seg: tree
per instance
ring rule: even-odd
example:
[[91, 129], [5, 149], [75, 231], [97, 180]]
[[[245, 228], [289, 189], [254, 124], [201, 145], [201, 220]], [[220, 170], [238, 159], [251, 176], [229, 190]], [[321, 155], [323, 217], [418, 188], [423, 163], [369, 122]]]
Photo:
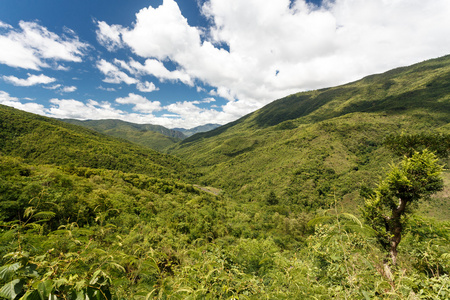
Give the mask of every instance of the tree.
[[379, 240], [384, 248], [389, 251], [393, 265], [396, 265], [397, 259], [397, 248], [401, 240], [403, 228], [407, 214], [411, 213], [412, 208], [417, 204], [420, 199], [427, 197], [443, 188], [443, 181], [440, 175], [442, 171], [442, 167], [438, 164], [438, 160], [434, 154], [425, 149], [422, 153], [416, 152], [410, 157], [404, 157], [400, 164], [392, 166], [385, 179], [376, 187], [374, 195], [365, 200], [365, 207], [363, 211], [365, 218], [376, 232]]

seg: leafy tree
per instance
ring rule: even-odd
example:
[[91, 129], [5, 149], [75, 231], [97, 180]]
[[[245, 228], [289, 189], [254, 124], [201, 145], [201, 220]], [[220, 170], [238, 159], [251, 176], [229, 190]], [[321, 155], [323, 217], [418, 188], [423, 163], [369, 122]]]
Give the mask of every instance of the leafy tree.
[[406, 215], [411, 212], [412, 206], [421, 199], [435, 193], [443, 188], [443, 181], [440, 175], [442, 171], [442, 167], [438, 164], [438, 160], [435, 155], [427, 150], [420, 152], [416, 152], [410, 157], [405, 157], [399, 165], [392, 166], [390, 171], [382, 182], [376, 187], [374, 195], [366, 199], [365, 206], [363, 213], [365, 218], [377, 233], [379, 240], [384, 248], [389, 251], [392, 262], [395, 265], [397, 261], [397, 248], [400, 243], [404, 226]]

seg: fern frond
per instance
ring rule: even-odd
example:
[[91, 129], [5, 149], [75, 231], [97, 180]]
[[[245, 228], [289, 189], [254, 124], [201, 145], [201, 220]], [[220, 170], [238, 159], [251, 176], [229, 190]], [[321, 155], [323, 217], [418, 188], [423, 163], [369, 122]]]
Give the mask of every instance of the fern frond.
[[53, 218], [56, 214], [54, 212], [46, 211], [42, 211], [44, 212], [39, 212], [33, 215], [34, 218], [39, 219], [49, 219]]

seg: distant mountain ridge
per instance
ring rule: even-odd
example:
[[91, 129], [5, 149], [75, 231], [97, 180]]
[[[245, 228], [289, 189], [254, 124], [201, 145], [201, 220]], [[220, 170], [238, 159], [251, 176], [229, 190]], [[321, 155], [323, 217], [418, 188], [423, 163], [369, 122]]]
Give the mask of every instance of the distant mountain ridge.
[[217, 124], [209, 124], [189, 129], [180, 128], [170, 129], [163, 126], [150, 124], [140, 124], [114, 119], [93, 120], [61, 119], [60, 120], [64, 122], [89, 128], [98, 132], [127, 140], [137, 144], [152, 148], [159, 151], [163, 151], [169, 147], [196, 133], [205, 132], [221, 126]]
[[218, 124], [214, 124], [211, 123], [207, 124], [195, 127], [190, 129], [178, 128], [174, 128], [172, 129], [181, 132], [187, 137], [189, 137], [197, 133], [207, 132], [215, 129], [223, 125]]

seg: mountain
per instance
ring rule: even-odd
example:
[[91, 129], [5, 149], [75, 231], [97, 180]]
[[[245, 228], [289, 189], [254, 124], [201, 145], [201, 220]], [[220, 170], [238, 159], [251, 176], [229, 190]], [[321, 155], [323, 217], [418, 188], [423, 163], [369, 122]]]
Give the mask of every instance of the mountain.
[[201, 166], [203, 174], [202, 181], [206, 184], [225, 189], [236, 197], [250, 201], [262, 201], [271, 192], [288, 204], [304, 209], [315, 209], [328, 206], [336, 197], [346, 205], [354, 210], [361, 199], [359, 191], [373, 187], [378, 177], [384, 172], [383, 168], [399, 158], [384, 144], [387, 136], [398, 136], [404, 134], [450, 134], [450, 55], [410, 66], [396, 69], [382, 74], [373, 75], [345, 85], [294, 94], [273, 102], [259, 110], [233, 122], [208, 132], [194, 135], [171, 148], [169, 152], [193, 164]]
[[71, 165], [94, 168], [100, 168], [130, 172], [137, 172], [160, 177], [180, 177], [185, 171], [186, 165], [173, 156], [162, 154], [154, 150], [133, 144], [127, 141], [114, 138], [83, 127], [74, 125], [54, 119], [31, 114], [9, 107], [0, 105], [0, 152], [5, 155], [23, 158], [28, 163], [40, 164]]
[[173, 130], [179, 131], [183, 133], [184, 135], [188, 137], [193, 135], [197, 133], [207, 132], [212, 130], [221, 126], [220, 124], [207, 124], [199, 126], [190, 129], [178, 128], [174, 128]]
[[187, 137], [179, 131], [166, 128], [162, 126], [149, 124], [138, 124], [117, 120], [108, 119], [102, 120], [86, 120], [84, 121], [72, 119], [61, 119], [61, 121], [90, 128], [98, 132], [102, 133], [127, 140], [137, 144], [145, 146], [160, 151], [180, 141]]

